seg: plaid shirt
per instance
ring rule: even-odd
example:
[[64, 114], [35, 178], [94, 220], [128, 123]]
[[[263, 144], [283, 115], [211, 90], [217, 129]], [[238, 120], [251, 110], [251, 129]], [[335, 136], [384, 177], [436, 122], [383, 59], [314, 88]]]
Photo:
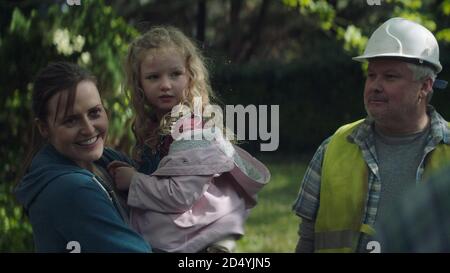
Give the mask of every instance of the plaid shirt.
[[[376, 220], [377, 210], [380, 198], [381, 183], [375, 146], [373, 127], [374, 120], [368, 116], [348, 137], [349, 142], [354, 143], [360, 147], [364, 159], [369, 169], [368, 176], [368, 191], [364, 216], [364, 223], [369, 225], [374, 226]], [[294, 212], [299, 216], [310, 220], [315, 221], [319, 206], [319, 202], [322, 164], [326, 148], [331, 138], [330, 136], [320, 145], [309, 165], [306, 171], [301, 185], [299, 194], [297, 199], [293, 206]], [[431, 121], [431, 128], [424, 151], [421, 162], [416, 173], [416, 184], [421, 181], [424, 173], [425, 157], [431, 151], [440, 143], [450, 144], [450, 132], [448, 128], [447, 123], [435, 110], [430, 104], [427, 109], [427, 113], [430, 117]], [[360, 238], [358, 250], [363, 252], [369, 237], [364, 235]]]

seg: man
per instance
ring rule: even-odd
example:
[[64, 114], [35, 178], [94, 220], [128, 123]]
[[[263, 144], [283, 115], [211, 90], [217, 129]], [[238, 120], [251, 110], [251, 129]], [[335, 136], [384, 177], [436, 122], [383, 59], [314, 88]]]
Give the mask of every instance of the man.
[[434, 87], [442, 87], [442, 81], [436, 80], [436, 76], [442, 69], [439, 59], [439, 50], [437, 42], [433, 34], [421, 25], [402, 18], [392, 18], [380, 26], [372, 35], [368, 42], [364, 54], [353, 59], [359, 61], [367, 60], [369, 64], [367, 77], [364, 90], [364, 103], [368, 116], [364, 119], [343, 126], [321, 144], [309, 165], [302, 182], [299, 195], [293, 207], [297, 215], [301, 217], [300, 238], [296, 252], [364, 252], [372, 247], [371, 236], [375, 234], [374, 226], [378, 218], [389, 213], [392, 203], [406, 190], [421, 182], [424, 176], [446, 163], [450, 158], [450, 132], [446, 121], [429, 104]]

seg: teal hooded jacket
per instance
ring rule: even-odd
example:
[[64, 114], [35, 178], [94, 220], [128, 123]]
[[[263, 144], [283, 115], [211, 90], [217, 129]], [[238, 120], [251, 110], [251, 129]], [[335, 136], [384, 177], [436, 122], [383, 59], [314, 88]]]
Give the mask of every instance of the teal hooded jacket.
[[[113, 202], [110, 194], [100, 185], [99, 178], [89, 171], [78, 166], [74, 162], [62, 155], [51, 145], [47, 144], [35, 156], [27, 173], [15, 190], [16, 198], [25, 209], [29, 217], [32, 226], [36, 252], [150, 252], [151, 248], [142, 237], [128, 227]], [[111, 149], [106, 148], [99, 162], [105, 161], [105, 156], [114, 159], [123, 161], [124, 157]]]

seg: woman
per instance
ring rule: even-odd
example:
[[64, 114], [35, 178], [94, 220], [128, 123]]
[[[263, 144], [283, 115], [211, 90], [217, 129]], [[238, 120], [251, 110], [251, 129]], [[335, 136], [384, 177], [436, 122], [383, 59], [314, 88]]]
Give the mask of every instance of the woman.
[[16, 190], [17, 199], [23, 205], [29, 216], [33, 229], [36, 252], [147, 252], [151, 249], [144, 240], [126, 225], [127, 215], [109, 182], [110, 178], [105, 170], [111, 160], [128, 160], [115, 151], [104, 147], [108, 126], [108, 119], [93, 77], [75, 64], [61, 62], [50, 64], [39, 73], [35, 82], [32, 97], [32, 108], [35, 119], [32, 145], [25, 168], [26, 173]]

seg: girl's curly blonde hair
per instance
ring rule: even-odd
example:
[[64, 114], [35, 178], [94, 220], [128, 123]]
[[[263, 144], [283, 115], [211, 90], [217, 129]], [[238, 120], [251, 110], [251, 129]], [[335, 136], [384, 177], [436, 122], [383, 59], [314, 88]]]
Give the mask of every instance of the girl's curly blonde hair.
[[[144, 147], [148, 146], [152, 152], [156, 152], [160, 136], [170, 133], [170, 127], [174, 121], [169, 112], [159, 120], [157, 120], [154, 109], [147, 103], [140, 81], [140, 72], [141, 63], [148, 54], [155, 54], [156, 51], [169, 49], [178, 51], [184, 59], [188, 81], [188, 88], [183, 92], [181, 104], [185, 105], [193, 111], [195, 97], [201, 97], [202, 109], [216, 98], [212, 90], [209, 79], [209, 74], [205, 64], [204, 58], [199, 50], [191, 39], [184, 35], [181, 31], [174, 27], [166, 26], [157, 26], [152, 28], [148, 31], [137, 38], [130, 44], [126, 59], [125, 67], [127, 79], [127, 90], [135, 112], [132, 129], [136, 139], [136, 144], [133, 149], [133, 159], [140, 161]], [[150, 125], [158, 122], [160, 126], [152, 126]]]

